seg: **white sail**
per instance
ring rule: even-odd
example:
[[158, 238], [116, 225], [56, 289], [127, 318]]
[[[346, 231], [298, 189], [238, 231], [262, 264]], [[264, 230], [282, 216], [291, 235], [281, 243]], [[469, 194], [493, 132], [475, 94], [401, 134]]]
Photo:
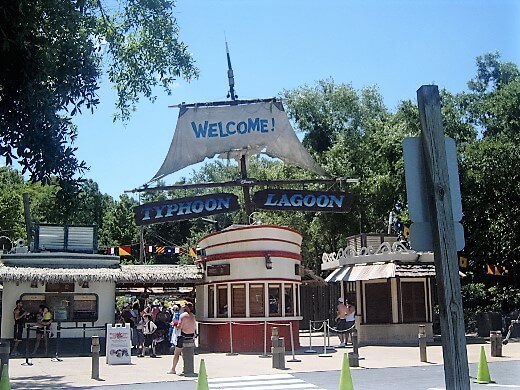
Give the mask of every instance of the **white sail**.
[[278, 158], [287, 163], [301, 167], [324, 176], [329, 176], [313, 159], [298, 139], [289, 121], [281, 103], [281, 101], [249, 102], [245, 104], [231, 104], [215, 106], [206, 105], [185, 107], [181, 105], [174, 136], [167, 155], [160, 169], [149, 182], [155, 181], [188, 166], [218, 155], [223, 158], [232, 158], [238, 161], [242, 155], [248, 156], [262, 152], [272, 157]]

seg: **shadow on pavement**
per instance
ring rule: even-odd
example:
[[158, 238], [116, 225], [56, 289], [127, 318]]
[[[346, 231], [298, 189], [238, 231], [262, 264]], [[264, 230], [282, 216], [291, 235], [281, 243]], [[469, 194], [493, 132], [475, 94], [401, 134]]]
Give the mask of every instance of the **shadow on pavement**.
[[72, 383], [65, 381], [63, 376], [39, 375], [41, 376], [19, 377], [11, 377], [11, 388], [14, 389], [39, 390], [42, 389], [63, 389], [72, 388], [76, 387]]

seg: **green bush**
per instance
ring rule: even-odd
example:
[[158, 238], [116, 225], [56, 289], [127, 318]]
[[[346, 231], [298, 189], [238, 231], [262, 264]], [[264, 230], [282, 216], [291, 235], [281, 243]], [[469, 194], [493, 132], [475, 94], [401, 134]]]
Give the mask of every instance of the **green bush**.
[[477, 324], [476, 318], [479, 313], [488, 312], [497, 312], [505, 316], [509, 315], [511, 312], [520, 310], [520, 289], [507, 286], [494, 286], [488, 287], [482, 283], [472, 283], [462, 286], [461, 290], [462, 294], [465, 326], [467, 332], [471, 332], [475, 331]]

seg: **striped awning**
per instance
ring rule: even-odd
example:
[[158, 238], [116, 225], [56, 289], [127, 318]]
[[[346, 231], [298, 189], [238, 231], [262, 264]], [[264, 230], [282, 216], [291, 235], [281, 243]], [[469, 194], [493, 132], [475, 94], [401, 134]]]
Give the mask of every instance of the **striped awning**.
[[327, 282], [337, 282], [341, 281], [348, 282], [363, 280], [385, 279], [398, 276], [401, 277], [418, 277], [435, 276], [435, 270], [433, 264], [407, 264], [405, 265], [393, 263], [373, 263], [369, 264], [365, 264], [347, 265], [336, 269], [324, 280]]

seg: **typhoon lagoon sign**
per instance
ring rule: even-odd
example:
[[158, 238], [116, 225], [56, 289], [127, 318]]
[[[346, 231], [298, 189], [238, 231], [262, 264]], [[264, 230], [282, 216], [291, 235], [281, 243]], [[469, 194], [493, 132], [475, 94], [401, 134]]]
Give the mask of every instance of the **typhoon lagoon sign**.
[[135, 221], [138, 226], [182, 220], [193, 219], [205, 216], [236, 211], [239, 207], [237, 195], [226, 193], [215, 194], [153, 202], [134, 207]]
[[314, 212], [318, 211], [325, 212], [333, 212], [338, 213], [350, 211], [351, 201], [350, 194], [346, 193], [314, 191], [292, 190], [262, 190], [254, 194], [253, 200], [256, 209], [273, 210], [282, 210], [308, 212]]

